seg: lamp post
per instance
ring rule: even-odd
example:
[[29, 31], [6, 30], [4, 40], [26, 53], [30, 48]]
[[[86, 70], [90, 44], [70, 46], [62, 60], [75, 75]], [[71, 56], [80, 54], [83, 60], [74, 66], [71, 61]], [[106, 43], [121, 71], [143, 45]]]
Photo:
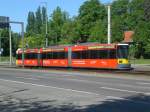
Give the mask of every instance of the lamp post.
[[109, 4], [107, 5], [108, 11], [108, 33], [107, 31], [108, 44], [112, 43], [111, 42], [111, 9], [110, 11], [111, 5]]
[[46, 10], [46, 16], [45, 20], [46, 18], [45, 23], [45, 46], [48, 47], [48, 40], [47, 36], [48, 32], [48, 18], [47, 13], [48, 7], [47, 2], [41, 2], [41, 4], [45, 4]]
[[112, 2], [117, 1], [115, 0], [109, 0], [111, 1], [107, 2], [105, 6], [107, 6], [107, 18], [108, 16], [107, 21], [108, 22], [107, 29], [107, 43], [110, 44], [111, 44], [111, 6]]
[[11, 26], [9, 26], [9, 45], [10, 49], [9, 47], [10, 51], [10, 60], [9, 63], [11, 67], [12, 65], [12, 41], [11, 30]]

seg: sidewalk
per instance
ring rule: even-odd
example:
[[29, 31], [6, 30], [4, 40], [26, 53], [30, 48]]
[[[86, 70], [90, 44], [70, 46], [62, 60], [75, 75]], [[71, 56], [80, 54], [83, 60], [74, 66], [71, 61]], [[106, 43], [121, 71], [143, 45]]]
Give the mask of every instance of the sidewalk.
[[144, 71], [150, 71], [150, 64], [132, 64], [132, 66], [135, 70]]

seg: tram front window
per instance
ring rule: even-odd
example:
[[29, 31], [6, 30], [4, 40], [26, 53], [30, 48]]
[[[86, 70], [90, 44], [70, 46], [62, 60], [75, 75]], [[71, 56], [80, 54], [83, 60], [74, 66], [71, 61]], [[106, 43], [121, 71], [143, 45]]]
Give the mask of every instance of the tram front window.
[[119, 47], [118, 45], [117, 52], [117, 57], [121, 59], [128, 59], [129, 49], [128, 51], [129, 47], [128, 45], [120, 45]]

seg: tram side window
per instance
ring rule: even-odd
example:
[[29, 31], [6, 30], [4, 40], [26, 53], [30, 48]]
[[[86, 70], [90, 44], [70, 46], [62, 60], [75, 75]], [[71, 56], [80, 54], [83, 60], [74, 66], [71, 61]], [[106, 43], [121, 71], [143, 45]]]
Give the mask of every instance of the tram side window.
[[47, 54], [46, 52], [46, 59], [53, 59], [53, 53], [52, 52], [48, 52]]
[[17, 54], [16, 57], [16, 59], [22, 59], [22, 54]]
[[109, 52], [109, 58], [112, 59], [116, 59], [117, 56], [116, 51], [117, 50], [111, 50], [107, 51]]
[[72, 52], [72, 59], [115, 59], [116, 57], [116, 50], [86, 50], [84, 51], [78, 51]]
[[53, 59], [58, 59], [58, 54], [57, 56], [58, 53], [57, 52], [53, 52]]
[[38, 57], [37, 53], [29, 53], [25, 54], [25, 59], [37, 59]]
[[90, 55], [89, 53], [90, 57], [90, 59], [107, 59], [108, 57], [108, 51], [106, 50], [91, 50], [89, 51]]
[[83, 51], [78, 51], [72, 52], [72, 59], [107, 59], [108, 57], [108, 51], [106, 50], [87, 50]]
[[58, 59], [67, 59], [68, 57], [67, 52], [58, 52]]
[[85, 50], [86, 51], [81, 51], [81, 59], [89, 59], [89, 51]]
[[108, 59], [108, 50], [99, 50], [100, 59]]
[[100, 58], [99, 51], [100, 50], [90, 50], [89, 53], [89, 58], [92, 59], [99, 59]]
[[42, 59], [53, 59], [53, 53], [51, 52], [46, 52], [42, 53]]
[[67, 52], [49, 52], [47, 53], [43, 53], [42, 56], [43, 59], [66, 59], [67, 57]]
[[53, 52], [53, 59], [66, 59], [67, 57], [67, 53], [65, 52]]
[[89, 53], [86, 49], [85, 51], [76, 51], [72, 52], [72, 59], [89, 59]]
[[82, 51], [76, 51], [72, 52], [72, 59], [94, 59], [98, 56], [96, 55], [97, 53], [93, 50], [94, 51], [90, 50], [92, 51], [86, 50]]
[[82, 56], [82, 52], [80, 51], [76, 51], [72, 52], [72, 59], [82, 59], [81, 56]]
[[46, 53], [42, 53], [42, 59], [46, 59], [47, 58], [47, 54]]

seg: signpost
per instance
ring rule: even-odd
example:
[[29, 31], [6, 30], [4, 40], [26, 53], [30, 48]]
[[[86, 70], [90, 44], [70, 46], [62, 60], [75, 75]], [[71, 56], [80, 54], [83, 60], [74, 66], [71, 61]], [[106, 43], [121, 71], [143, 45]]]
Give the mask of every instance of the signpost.
[[1, 16], [0, 17], [0, 28], [9, 28], [9, 17]]

